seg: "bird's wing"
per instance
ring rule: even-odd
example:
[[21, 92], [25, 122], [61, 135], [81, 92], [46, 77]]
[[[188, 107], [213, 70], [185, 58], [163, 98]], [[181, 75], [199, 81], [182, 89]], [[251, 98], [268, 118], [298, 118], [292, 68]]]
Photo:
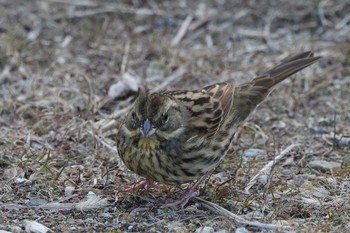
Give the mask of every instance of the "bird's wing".
[[195, 91], [174, 91], [166, 93], [177, 99], [182, 102], [187, 108], [190, 114], [191, 119], [190, 122], [191, 130], [193, 130], [193, 134], [197, 134], [209, 138], [215, 135], [218, 130], [221, 126], [223, 121], [228, 113], [229, 113], [232, 106], [233, 97], [234, 89], [232, 85], [224, 82], [215, 84], [205, 87], [201, 90]]

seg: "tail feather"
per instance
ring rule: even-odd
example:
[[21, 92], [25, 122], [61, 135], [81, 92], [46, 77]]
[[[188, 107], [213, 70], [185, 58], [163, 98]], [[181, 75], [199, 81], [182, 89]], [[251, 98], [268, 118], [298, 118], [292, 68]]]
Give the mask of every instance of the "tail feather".
[[236, 113], [238, 118], [244, 119], [253, 111], [258, 104], [264, 100], [266, 96], [270, 93], [272, 88], [277, 84], [290, 76], [314, 63], [322, 57], [314, 57], [312, 52], [308, 51], [283, 60], [280, 64], [265, 72], [261, 75], [255, 78], [251, 81], [238, 86], [235, 91], [234, 101], [233, 105], [234, 109], [243, 109], [240, 113]]
[[285, 63], [296, 60], [304, 58], [313, 57], [314, 57], [314, 55], [312, 51], [305, 51], [307, 52], [300, 53], [290, 57], [287, 57], [281, 60], [281, 63]]
[[256, 82], [255, 85], [259, 85], [261, 79], [261, 81], [265, 80], [267, 85], [270, 88], [292, 75], [301, 70], [309, 66], [314, 63], [322, 57], [316, 57], [310, 56], [304, 58], [300, 56], [305, 54], [301, 54], [294, 57], [292, 57], [296, 59], [287, 59], [289, 60], [283, 62], [277, 66], [263, 73], [263, 75], [252, 80], [252, 82]]

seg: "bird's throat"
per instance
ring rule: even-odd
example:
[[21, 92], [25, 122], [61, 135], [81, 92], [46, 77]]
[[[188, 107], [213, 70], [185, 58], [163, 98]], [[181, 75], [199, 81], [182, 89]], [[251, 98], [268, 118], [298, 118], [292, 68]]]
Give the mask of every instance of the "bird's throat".
[[160, 142], [154, 137], [144, 137], [146, 138], [141, 138], [138, 143], [138, 145], [139, 149], [147, 151], [159, 149], [160, 145]]

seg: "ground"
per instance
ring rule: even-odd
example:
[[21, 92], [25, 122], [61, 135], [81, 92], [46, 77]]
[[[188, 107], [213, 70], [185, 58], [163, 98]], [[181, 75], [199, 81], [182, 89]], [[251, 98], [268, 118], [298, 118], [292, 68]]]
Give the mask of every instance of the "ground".
[[[158, 208], [162, 203], [181, 194], [186, 187], [170, 187], [166, 190], [148, 190], [131, 193], [124, 192], [125, 188], [142, 179], [126, 169], [118, 157], [114, 140], [119, 123], [140, 90], [196, 89], [215, 82], [226, 81], [237, 84], [248, 80], [289, 55], [310, 50], [323, 58], [317, 63], [282, 83], [252, 115], [240, 130], [223, 162], [201, 189], [200, 197], [247, 220], [277, 226], [277, 231], [328, 232], [350, 232], [350, 123], [350, 2], [345, 0], [287, 1], [227, 0], [187, 1], [147, 1], [140, 0], [126, 1], [52, 0], [40, 1], [0, 0], [0, 229], [15, 232], [30, 231], [33, 223], [41, 223], [55, 232], [101, 232], [105, 231], [160, 232], [231, 232], [241, 226], [250, 231], [271, 231], [268, 227], [243, 224], [195, 199], [183, 208]], [[265, 173], [260, 171], [269, 163], [276, 161]], [[293, 147], [288, 153], [281, 153], [289, 146]], [[259, 173], [258, 179], [252, 178]]]

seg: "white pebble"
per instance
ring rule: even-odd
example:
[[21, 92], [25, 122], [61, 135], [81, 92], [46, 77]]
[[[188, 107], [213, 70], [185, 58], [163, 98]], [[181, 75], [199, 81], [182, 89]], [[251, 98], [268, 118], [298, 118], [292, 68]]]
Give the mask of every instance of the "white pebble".
[[69, 186], [65, 187], [65, 195], [67, 196], [71, 196], [75, 189], [76, 188], [72, 186]]

